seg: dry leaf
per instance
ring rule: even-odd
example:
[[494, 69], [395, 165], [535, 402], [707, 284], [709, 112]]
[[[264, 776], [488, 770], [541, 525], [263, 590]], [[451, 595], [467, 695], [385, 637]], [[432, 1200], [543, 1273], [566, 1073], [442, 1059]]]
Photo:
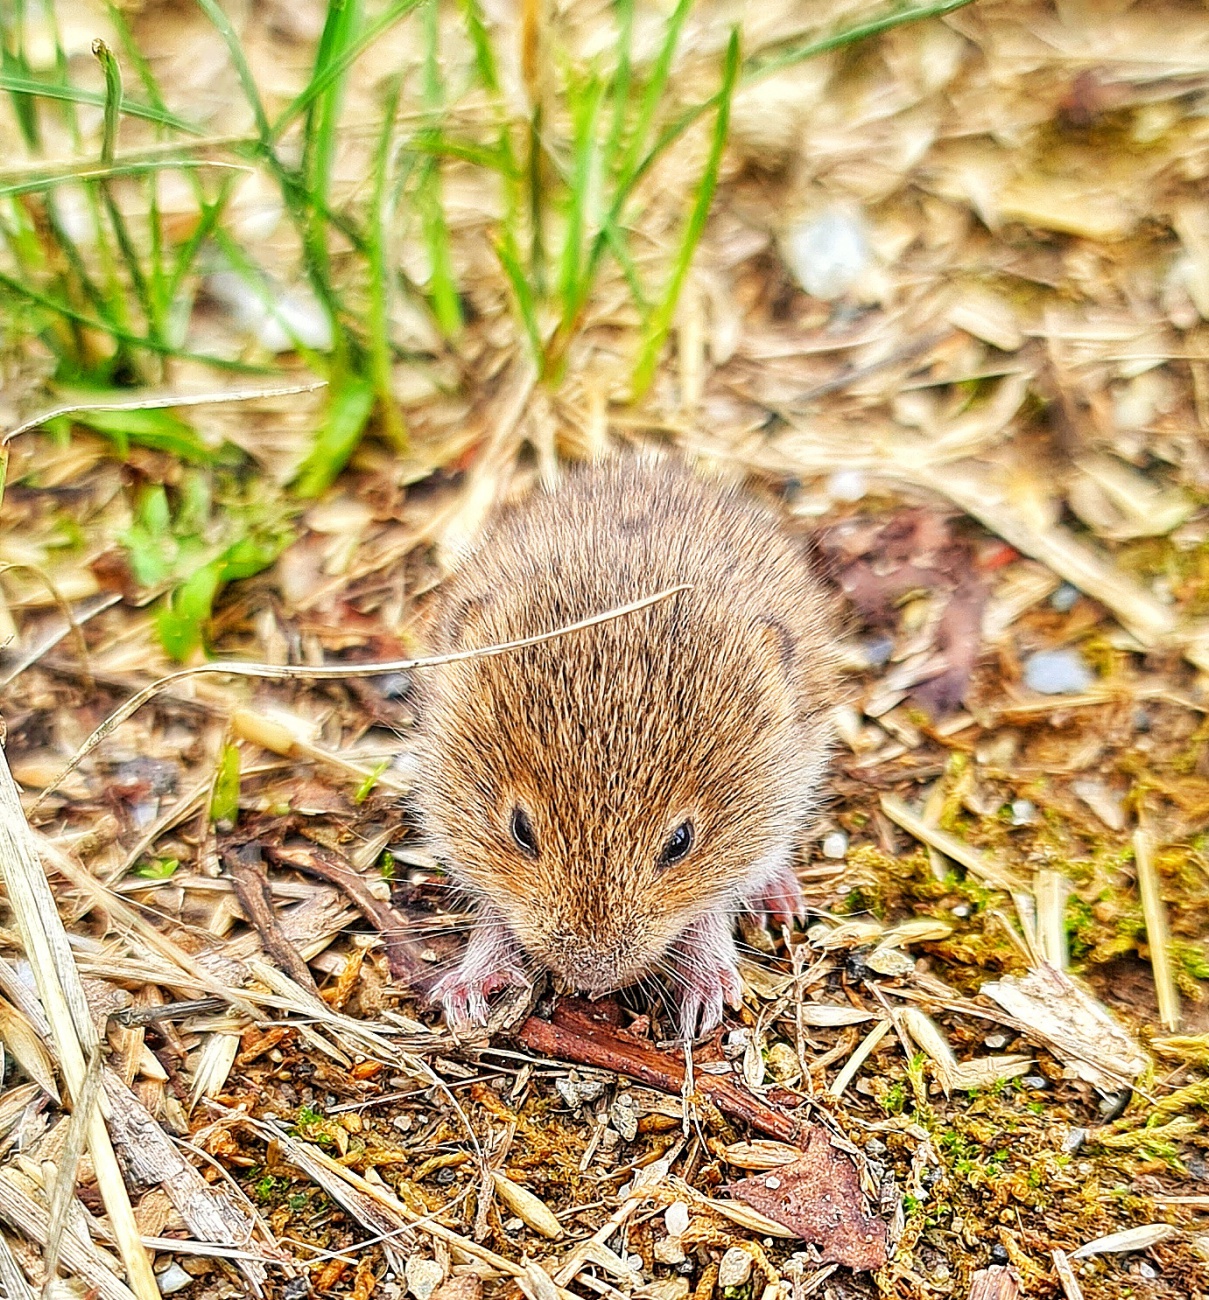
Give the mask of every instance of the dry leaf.
[[835, 1262], [861, 1272], [880, 1268], [888, 1258], [888, 1235], [885, 1223], [868, 1212], [856, 1165], [850, 1155], [835, 1146], [827, 1129], [815, 1125], [807, 1136], [805, 1153], [793, 1163], [740, 1180], [729, 1188], [734, 1196], [820, 1249], [822, 1262]]

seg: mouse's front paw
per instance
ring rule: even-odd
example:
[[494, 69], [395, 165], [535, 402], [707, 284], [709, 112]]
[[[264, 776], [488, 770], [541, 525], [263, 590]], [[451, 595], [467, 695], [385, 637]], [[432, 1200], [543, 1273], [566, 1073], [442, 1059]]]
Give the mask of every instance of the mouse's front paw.
[[484, 974], [468, 973], [460, 966], [436, 982], [432, 990], [432, 1000], [442, 1004], [446, 1019], [451, 1027], [484, 1025], [488, 1018], [488, 996], [500, 989], [526, 982], [523, 972], [516, 968], [507, 968]]
[[805, 901], [801, 886], [791, 865], [787, 863], [780, 867], [759, 886], [745, 901], [752, 912], [766, 916], [772, 922], [779, 925], [790, 925], [795, 919], [801, 921], [805, 916]]
[[680, 997], [677, 1017], [680, 1037], [690, 1041], [714, 1031], [722, 1021], [724, 1006], [737, 1008], [741, 1001], [742, 985], [737, 969], [732, 965], [709, 970], [696, 969], [690, 972], [680, 969]]
[[687, 929], [669, 952], [672, 982], [678, 1005], [678, 1025], [681, 1037], [690, 1040], [710, 1032], [721, 1023], [724, 1006], [739, 1007], [743, 989], [736, 964], [736, 956], [729, 912], [718, 909], [707, 913]]
[[488, 1018], [488, 996], [502, 988], [527, 985], [529, 980], [522, 966], [520, 950], [503, 924], [491, 921], [481, 921], [472, 932], [465, 952], [459, 964], [436, 982], [431, 989], [432, 1001], [441, 1003], [448, 1023], [453, 1027], [485, 1024]]

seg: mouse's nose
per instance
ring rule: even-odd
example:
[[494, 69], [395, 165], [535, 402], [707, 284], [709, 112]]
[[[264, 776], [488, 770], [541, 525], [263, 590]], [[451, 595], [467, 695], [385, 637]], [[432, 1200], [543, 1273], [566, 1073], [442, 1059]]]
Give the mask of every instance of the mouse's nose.
[[567, 981], [580, 991], [593, 994], [608, 992], [616, 989], [624, 982], [625, 962], [617, 945], [599, 944], [581, 936], [564, 934], [556, 936], [546, 957], [547, 964]]

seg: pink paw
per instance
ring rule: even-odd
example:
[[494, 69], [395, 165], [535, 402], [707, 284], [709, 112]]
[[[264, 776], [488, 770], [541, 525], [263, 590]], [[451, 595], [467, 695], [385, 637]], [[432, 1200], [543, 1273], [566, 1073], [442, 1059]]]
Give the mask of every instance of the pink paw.
[[736, 964], [736, 956], [729, 912], [713, 912], [705, 915], [684, 932], [668, 953], [673, 983], [678, 1002], [677, 1019], [681, 1038], [689, 1041], [713, 1031], [722, 1021], [724, 1006], [737, 1007], [741, 1002], [742, 986]]
[[521, 953], [510, 933], [502, 923], [482, 916], [472, 933], [460, 963], [434, 984], [431, 993], [432, 1000], [442, 1002], [447, 1022], [452, 1027], [485, 1024], [488, 1018], [488, 996], [502, 988], [530, 983], [521, 965]]
[[791, 866], [785, 863], [746, 900], [751, 911], [764, 914], [769, 920], [778, 925], [790, 925], [795, 920], [802, 921], [805, 917], [805, 901], [801, 886]]
[[689, 1042], [710, 1033], [722, 1023], [724, 1006], [736, 1008], [740, 1005], [742, 988], [737, 969], [721, 967], [711, 971], [695, 971], [688, 986], [682, 989], [678, 1013], [678, 1025], [681, 1038]]
[[523, 972], [515, 968], [501, 970], [479, 977], [467, 977], [460, 966], [440, 979], [433, 987], [432, 999], [442, 1003], [446, 1018], [451, 1027], [485, 1024], [488, 1018], [488, 997], [499, 989], [526, 982]]

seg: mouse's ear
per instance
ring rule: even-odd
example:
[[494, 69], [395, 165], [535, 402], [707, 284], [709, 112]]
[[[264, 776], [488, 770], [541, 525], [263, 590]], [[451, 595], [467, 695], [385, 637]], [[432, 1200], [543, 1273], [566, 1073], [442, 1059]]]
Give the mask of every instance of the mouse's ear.
[[769, 664], [774, 666], [788, 679], [794, 676], [797, 669], [797, 645], [796, 640], [787, 625], [779, 618], [769, 613], [755, 619], [755, 628], [761, 645], [767, 657]]

